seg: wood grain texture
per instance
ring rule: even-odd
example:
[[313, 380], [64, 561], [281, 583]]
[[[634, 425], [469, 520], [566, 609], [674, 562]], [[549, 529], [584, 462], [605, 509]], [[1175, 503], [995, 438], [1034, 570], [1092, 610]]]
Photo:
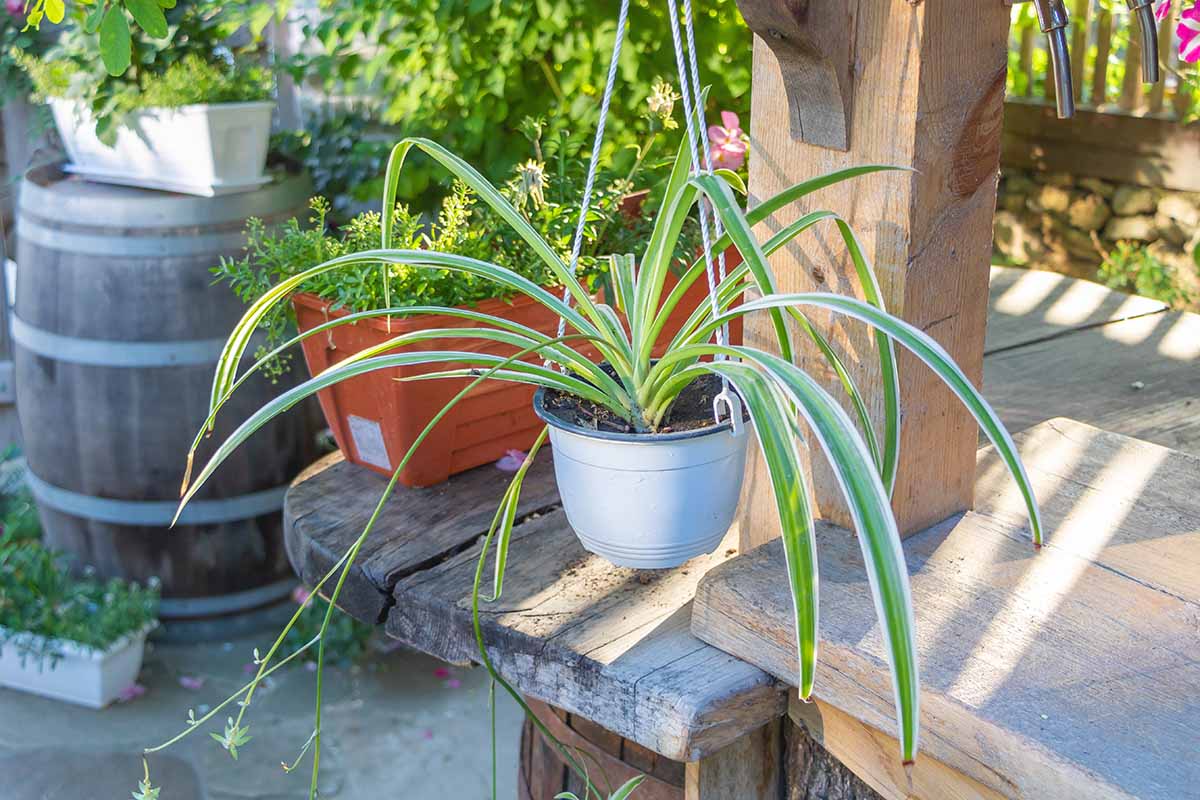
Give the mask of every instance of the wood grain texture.
[[[1200, 638], [1195, 633], [1200, 606], [1200, 499], [1195, 492], [1200, 458], [1057, 418], [1018, 435], [1017, 440], [1040, 500], [1048, 533], [1047, 546], [1034, 552], [1017, 496], [990, 447], [979, 452], [978, 510], [943, 522], [908, 540], [905, 547], [912, 584], [922, 676], [922, 753], [1007, 798], [1138, 798], [1170, 800], [1194, 795], [1200, 776], [1195, 756], [1200, 750]], [[824, 523], [818, 532], [822, 579], [821, 639], [816, 698], [876, 730], [894, 731], [891, 681], [855, 538]], [[693, 630], [700, 638], [795, 683], [795, 646], [781, 548], [776, 542], [718, 567], [701, 582], [694, 605]]]
[[1060, 337], [989, 355], [985, 361], [984, 393], [1010, 430], [1020, 430], [1053, 417], [1067, 417], [1114, 432], [1200, 455], [1200, 315], [1174, 312], [1148, 315], [1078, 331]]
[[778, 800], [782, 795], [785, 783], [785, 769], [783, 720], [776, 719], [748, 733], [714, 754], [686, 765], [684, 800]]
[[[454, 476], [444, 484], [422, 489], [397, 488], [387, 503], [374, 530], [364, 544], [343, 589], [339, 605], [351, 615], [368, 622], [381, 622], [396, 581], [461, 551], [486, 532], [510, 477], [489, 465]], [[287, 495], [284, 512], [289, 559], [304, 583], [314, 586], [347, 551], [365, 527], [386, 486], [388, 480], [367, 469], [347, 463], [338, 451], [316, 462], [297, 477]], [[517, 513], [522, 516], [558, 504], [551, 459], [543, 457], [529, 470]]]
[[[1005, 106], [1002, 158], [1005, 166], [1049, 172], [1067, 172], [1079, 177], [1087, 176], [1183, 191], [1200, 191], [1200, 172], [1195, 166], [1200, 158], [1200, 126], [1179, 124], [1176, 120], [1077, 109], [1075, 116], [1067, 120], [1058, 120], [1053, 106], [1010, 99]], [[1134, 60], [1134, 85], [1137, 97], [1141, 98], [1141, 84], [1136, 80], [1140, 68]]]
[[879, 800], [880, 796], [874, 789], [827, 749], [821, 740], [822, 730], [811, 730], [806, 724], [791, 716], [785, 724], [785, 749], [787, 777], [786, 800]]
[[[946, 347], [975, 382], [981, 379], [992, 221], [998, 172], [1009, 10], [1000, 2], [974, 7], [970, 25], [962, 25], [962, 6], [951, 0], [927, 0], [921, 3], [847, 4], [855, 24], [853, 47], [855, 86], [849, 152], [842, 153], [797, 142], [790, 136], [783, 78], [768, 45], [755, 38], [750, 171], [751, 203], [764, 199], [794, 183], [841, 167], [878, 163], [912, 167], [916, 171], [880, 173], [826, 189], [777, 213], [759, 227], [762, 238], [814, 208], [831, 208], [848, 218], [877, 269], [888, 309], [931, 334]], [[903, 531], [916, 531], [970, 505], [975, 438], [974, 423], [935, 378], [902, 353], [900, 371], [905, 409], [901, 462], [894, 506]], [[806, 234], [771, 258], [783, 291], [821, 290], [861, 296], [860, 288], [837, 232], [831, 227]], [[815, 312], [813, 317], [850, 364], [876, 421], [883, 419], [878, 368], [871, 332], [857, 323]], [[775, 511], [763, 480], [750, 479], [751, 501], [746, 507], [747, 532], [768, 533]], [[819, 459], [812, 465], [821, 513], [832, 520], [846, 520], [835, 480]], [[812, 347], [805, 346], [800, 362], [832, 389], [838, 381]], [[770, 325], [761, 318], [747, 321], [746, 343], [770, 347]], [[935, 449], [941, 457], [928, 464], [923, 455]]]
[[[225, 286], [213, 286], [210, 270], [222, 257], [238, 257], [241, 248], [226, 241], [245, 225], [245, 216], [214, 222], [186, 217], [178, 208], [212, 210], [228, 206], [229, 201], [86, 183], [46, 166], [31, 170], [24, 184], [26, 201], [34, 190], [46, 193], [63, 214], [48, 220], [31, 211], [24, 199], [19, 214], [16, 319], [52, 335], [104, 341], [119, 356], [125, 346], [225, 338], [244, 311], [244, 304]], [[24, 455], [32, 473], [51, 485], [90, 497], [130, 501], [177, 501], [188, 449], [206, 417], [215, 362], [134, 367], [84, 364], [13, 342], [13, 352]], [[88, 518], [42, 504], [39, 510], [47, 542], [71, 555], [76, 566], [93, 565], [101, 576], [143, 581], [160, 578], [164, 600], [227, 595], [290, 579], [278, 512], [213, 524], [131, 525]], [[316, 405], [306, 403], [269, 423], [237, 450], [197, 495], [196, 500], [219, 500], [285, 486], [315, 455]], [[295, 371], [276, 385], [257, 375], [232, 396], [217, 419], [213, 435], [201, 443], [196, 462], [202, 464], [239, 423], [300, 378]], [[258, 212], [270, 222], [303, 206], [309, 185], [305, 182], [290, 191], [256, 190]], [[145, 242], [194, 243], [192, 252], [160, 254]], [[135, 229], [112, 218], [131, 207], [144, 215]]]
[[[527, 476], [520, 514], [525, 520], [514, 529], [503, 598], [484, 606], [485, 639], [499, 670], [523, 692], [586, 719], [627, 741], [625, 751], [630, 760], [651, 761], [650, 752], [681, 762], [701, 758], [785, 712], [784, 690], [762, 671], [696, 640], [689, 631], [691, 598], [701, 574], [733, 553], [736, 530], [716, 554], [692, 560], [679, 569], [648, 572], [617, 568], [583, 550], [557, 504], [550, 459], [543, 457]], [[340, 605], [359, 619], [384, 623], [389, 634], [418, 649], [448, 661], [462, 663], [478, 658], [470, 621], [470, 591], [480, 544], [508, 477], [485, 466], [430, 489], [397, 490], [348, 577]], [[384, 486], [382, 477], [345, 463], [336, 453], [313, 465], [290, 490], [285, 513], [289, 554], [299, 573], [310, 585], [341, 557], [362, 528]]]
[[[1057, 273], [995, 266], [991, 270], [989, 289], [989, 312], [984, 356], [1045, 340], [1068, 333], [1150, 314], [1164, 313], [1170, 309], [1165, 303], [1145, 297], [1125, 294], [1089, 281], [1071, 278]], [[988, 363], [985, 357], [985, 380]]]
[[[784, 711], [784, 697], [773, 681], [760, 670], [696, 640], [690, 633], [690, 602], [701, 575], [734, 552], [731, 546], [718, 549], [716, 554], [695, 559], [679, 569], [649, 572], [618, 568], [583, 550], [560, 510], [522, 522], [513, 532], [503, 598], [483, 606], [484, 636], [496, 668], [521, 691], [590, 720], [673, 760], [693, 761], [712, 753]], [[386, 625], [390, 635], [436, 657], [456, 661], [478, 658], [470, 621], [470, 591], [479, 549], [473, 546], [441, 563], [396, 582]]]
[[750, 29], [769, 46], [780, 74], [784, 95], [774, 97], [773, 102], [785, 106], [788, 131], [792, 139], [827, 148], [847, 151], [853, 108], [855, 59], [853, 49], [856, 26], [857, 4], [833, 0], [738, 0], [739, 10]]
[[[590, 778], [602, 791], [609, 793], [638, 775], [645, 775], [635, 795], [638, 800], [683, 800], [684, 764], [663, 759], [649, 766], [634, 763], [624, 752], [627, 741], [583, 718], [573, 716], [531, 698], [526, 698], [532, 712], [562, 744], [586, 765]], [[585, 783], [566, 763], [558, 749], [527, 718], [522, 731], [522, 754], [518, 777], [518, 800], [552, 800], [562, 791], [572, 791], [579, 797], [585, 797]]]
[[1003, 796], [927, 755], [918, 758], [909, 775], [895, 756], [900, 746], [895, 738], [865, 724], [827, 703], [817, 700], [807, 703], [800, 701], [796, 692], [791, 692], [789, 698], [789, 718], [812, 741], [795, 744], [809, 752], [816, 750], [814, 743], [826, 752], [824, 765], [820, 756], [808, 755], [805, 763], [817, 762], [818, 768], [801, 769], [799, 763], [791, 771], [790, 783], [795, 787], [804, 786], [808, 796], [815, 798], [883, 798], [887, 800], [909, 800], [913, 798], [935, 798], [939, 800], [1003, 800]]

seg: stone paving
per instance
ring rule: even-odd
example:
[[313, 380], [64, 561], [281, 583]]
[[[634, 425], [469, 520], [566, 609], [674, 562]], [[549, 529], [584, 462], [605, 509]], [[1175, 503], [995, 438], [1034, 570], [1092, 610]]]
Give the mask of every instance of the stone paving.
[[[324, 729], [320, 789], [321, 798], [404, 798], [408, 800], [469, 800], [490, 798], [490, 743], [487, 707], [488, 683], [484, 670], [449, 667], [430, 658], [402, 650], [386, 653], [377, 648], [358, 666], [327, 669], [325, 679]], [[127, 800], [142, 774], [137, 755], [144, 746], [161, 742], [183, 729], [189, 707], [197, 711], [221, 701], [247, 680], [244, 670], [254, 646], [264, 649], [265, 636], [205, 644], [150, 646], [140, 679], [147, 692], [130, 702], [95, 711], [0, 688], [0, 795], [6, 800]], [[251, 740], [240, 752], [236, 762], [204, 732], [195, 733], [168, 751], [194, 767], [201, 787], [190, 789], [187, 764], [158, 761], [164, 785], [160, 800], [289, 800], [307, 797], [311, 759], [290, 775], [279, 764], [294, 759], [311, 732], [316, 674], [302, 667], [276, 672], [269, 687], [257, 694], [249, 717]], [[520, 709], [498, 691], [498, 798], [515, 798]], [[157, 778], [156, 761], [151, 756], [151, 775]]]

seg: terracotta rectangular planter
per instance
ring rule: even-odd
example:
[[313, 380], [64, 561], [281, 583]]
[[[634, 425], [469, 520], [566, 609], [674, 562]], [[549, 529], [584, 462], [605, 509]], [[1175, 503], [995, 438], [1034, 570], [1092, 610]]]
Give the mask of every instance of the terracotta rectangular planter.
[[[318, 392], [319, 403], [336, 441], [347, 460], [389, 477], [421, 431], [446, 403], [466, 385], [466, 379], [406, 382], [395, 379], [446, 369], [444, 363], [387, 369], [357, 376]], [[400, 475], [400, 482], [409, 488], [439, 484], [451, 475], [498, 460], [508, 449], [528, 450], [543, 426], [532, 410], [534, 387], [489, 380], [451, 410], [433, 430]], [[318, 373], [361, 350], [398, 335], [427, 328], [472, 327], [473, 322], [439, 314], [390, 320], [376, 319], [340, 326], [305, 340], [303, 350], [310, 373]], [[536, 301], [518, 295], [510, 301], [486, 300], [474, 307], [481, 312], [510, 319], [552, 336], [557, 332], [558, 317]], [[302, 293], [292, 297], [299, 329], [303, 332], [349, 312], [329, 309], [329, 304], [314, 295]], [[454, 350], [510, 355], [517, 350], [502, 344], [465, 338], [430, 341], [409, 349]], [[661, 350], [700, 302], [706, 302], [707, 284], [699, 280], [667, 322], [656, 351]], [[731, 329], [732, 341], [741, 342], [741, 324]], [[581, 345], [577, 348], [595, 357], [595, 351]], [[668, 277], [668, 292], [674, 278]]]

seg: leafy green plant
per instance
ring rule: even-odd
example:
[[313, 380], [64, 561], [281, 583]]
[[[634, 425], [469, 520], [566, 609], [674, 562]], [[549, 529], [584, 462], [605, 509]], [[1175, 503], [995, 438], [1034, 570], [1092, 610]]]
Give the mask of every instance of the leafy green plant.
[[219, 3], [194, 0], [105, 0], [25, 0], [26, 28], [39, 29], [43, 21], [80, 30], [94, 37], [90, 42], [90, 52], [99, 54], [103, 67], [110, 76], [121, 76], [131, 67], [138, 68], [142, 54], [138, 45], [148, 42], [166, 46], [174, 36], [172, 26], [181, 14], [197, 13], [211, 19], [219, 14], [231, 25], [226, 36], [245, 24], [256, 40], [274, 16], [285, 14], [291, 2], [280, 3], [277, 11], [274, 3], [258, 2], [254, 0], [223, 0]]
[[[192, 2], [175, 9], [161, 39], [136, 36], [133, 45], [133, 67], [114, 76], [95, 58], [98, 34], [82, 24], [64, 28], [55, 44], [42, 53], [14, 52], [12, 56], [28, 77], [38, 99], [61, 98], [83, 103], [96, 119], [97, 136], [110, 143], [129, 114], [152, 107], [173, 108], [191, 104], [260, 100], [269, 98], [272, 85], [271, 72], [253, 62], [254, 43], [233, 52], [224, 43], [245, 18], [227, 11], [228, 3], [205, 4]], [[155, 0], [137, 0], [151, 5]]]
[[[409, 138], [396, 145], [388, 167], [383, 208], [393, 207], [407, 155], [415, 148], [449, 171], [509, 226], [569, 292], [571, 304], [503, 265], [452, 253], [396, 247], [397, 229], [385, 223], [379, 248], [332, 258], [280, 282], [253, 304], [231, 334], [217, 368], [210, 401], [211, 414], [197, 445], [237, 386], [262, 365], [262, 359], [239, 376], [237, 367], [255, 329], [272, 308], [310, 281], [343, 268], [451, 270], [486, 279], [530, 297], [563, 318], [569, 333], [552, 338], [499, 317], [471, 313], [481, 327], [409, 332], [354, 355], [263, 406], [226, 439], [193, 478], [190, 460], [180, 508], [184, 507], [227, 457], [262, 425], [318, 390], [369, 371], [410, 364], [446, 363], [445, 369], [415, 379], [475, 378], [430, 421], [401, 462], [363, 531], [314, 589], [333, 581], [330, 600], [336, 602], [351, 565], [373, 528], [400, 473], [433, 426], [481, 380], [495, 379], [532, 384], [592, 402], [641, 431], [656, 431], [684, 388], [706, 373], [728, 379], [746, 404], [773, 486], [794, 603], [801, 697], [812, 694], [817, 650], [817, 565], [812, 507], [800, 462], [800, 420], [809, 424], [809, 441], [824, 452], [839, 480], [857, 530], [894, 681], [901, 759], [911, 763], [917, 752], [919, 683], [910, 592], [898, 533], [890, 505], [899, 448], [899, 398], [894, 343], [899, 343], [935, 372], [970, 410], [1010, 470], [1027, 504], [1034, 543], [1041, 544], [1042, 531], [1035, 497], [1014, 445], [998, 417], [946, 352], [929, 336], [885, 311], [875, 274], [849, 225], [830, 210], [807, 213], [760, 244], [751, 227], [785, 206], [827, 186], [889, 168], [875, 165], [845, 169], [791, 187], [746, 212], [738, 206], [733, 192], [744, 188], [734, 172], [690, 174], [688, 147], [682, 147], [673, 164], [653, 228], [640, 260], [618, 254], [609, 259], [615, 298], [611, 304], [599, 302], [574, 277], [554, 245], [542, 237], [507, 196], [462, 159], [429, 139]], [[726, 231], [713, 245], [714, 252], [733, 244], [745, 260], [714, 287], [717, 308], [700, 304], [657, 361], [650, 352], [668, 313], [677, 307], [688, 288], [707, 273], [705, 258], [694, 261], [672, 291], [665, 284], [684, 224], [703, 197], [709, 202]], [[866, 300], [819, 292], [780, 293], [766, 256], [823, 222], [835, 227], [858, 274]], [[813, 309], [835, 312], [873, 327], [885, 393], [883, 436], [877, 436], [861, 394], [837, 354], [804, 314]], [[547, 434], [544, 430], [504, 495], [485, 540], [476, 573], [473, 608], [480, 657], [496, 681], [524, 707], [524, 700], [495, 670], [485, 651], [478, 613], [484, 568], [493, 540], [496, 546], [492, 598], [500, 597], [517, 502], [526, 472]], [[856, 416], [852, 418], [812, 377], [795, 365], [790, 325], [813, 341], [840, 379]], [[752, 311], [769, 315], [779, 355], [756, 347], [724, 345], [710, 341], [721, 325]], [[519, 348], [512, 357], [457, 351], [403, 352], [404, 345], [466, 335]], [[359, 316], [446, 313], [437, 305], [377, 309]], [[321, 652], [319, 648], [317, 721], [310, 741], [314, 750], [313, 792], [319, 763]], [[608, 363], [604, 369], [568, 345], [588, 341]], [[286, 347], [349, 320], [334, 320], [287, 342]], [[282, 634], [261, 662], [259, 680], [285, 639]], [[239, 725], [256, 683], [239, 692]], [[748, 290], [760, 297], [735, 305]], [[533, 354], [548, 364], [523, 360]]]
[[13, 646], [23, 657], [52, 666], [60, 656], [63, 642], [72, 642], [101, 651], [123, 637], [143, 630], [157, 618], [158, 588], [156, 583], [144, 586], [116, 579], [101, 581], [88, 572], [81, 577], [70, 573], [65, 557], [42, 545], [35, 507], [28, 493], [24, 491], [3, 497], [3, 530], [0, 534], [0, 647]]
[[[1173, 268], [1159, 259], [1143, 244], [1127, 241], [1118, 241], [1113, 250], [1106, 253], [1103, 261], [1098, 268], [1099, 276], [1109, 287], [1123, 290], [1162, 301], [1173, 306], [1182, 306], [1193, 300], [1180, 281]], [[1197, 272], [1200, 273], [1200, 262], [1197, 262]]]
[[330, 221], [337, 226], [348, 222], [355, 214], [354, 210], [369, 202], [373, 203], [381, 191], [383, 174], [394, 136], [384, 134], [368, 115], [358, 111], [324, 111], [314, 115], [302, 129], [281, 132], [272, 137], [271, 151], [278, 156], [301, 166], [312, 180], [315, 194], [331, 200]]
[[[524, 157], [524, 147], [517, 137], [495, 135], [525, 117], [537, 117], [550, 105], [569, 130], [592, 128], [615, 34], [611, 3], [604, 0], [541, 0], [525, 3], [491, 0], [321, 0], [319, 10], [304, 18], [301, 26], [307, 45], [289, 66], [296, 78], [321, 85], [334, 96], [361, 96], [383, 123], [395, 125], [402, 135], [418, 135], [436, 139], [464, 157], [492, 181], [503, 181], [514, 164]], [[631, 89], [616, 100], [604, 160], [626, 169], [642, 136], [636, 123], [656, 77], [676, 72], [670, 49], [661, 46], [670, 36], [667, 10], [660, 0], [638, 0], [631, 7], [627, 37], [620, 64], [622, 81]], [[733, 110], [748, 118], [752, 35], [741, 19], [734, 0], [705, 0], [694, 29], [703, 69], [722, 78], [712, 97], [714, 107]], [[402, 175], [401, 195], [415, 200], [436, 182], [437, 171], [419, 163]]]
[[[249, 305], [259, 300], [271, 287], [304, 271], [313, 264], [372, 248], [381, 240], [382, 222], [379, 212], [362, 212], [336, 232], [327, 231], [330, 202], [314, 197], [308, 226], [293, 218], [274, 231], [255, 218], [248, 221], [246, 254], [240, 259], [224, 259], [212, 272]], [[474, 189], [458, 180], [438, 207], [430, 225], [403, 203], [392, 206], [391, 239], [401, 249], [426, 249], [499, 264], [540, 286], [557, 287], [562, 280], [488, 204], [479, 203]], [[564, 261], [568, 259], [576, 221], [574, 207], [584, 181], [585, 166], [576, 156], [578, 145], [567, 132], [540, 119], [528, 119], [522, 124], [535, 155], [516, 167], [501, 193]], [[472, 306], [482, 300], [511, 297], [516, 291], [491, 280], [452, 269], [430, 270], [397, 264], [384, 270], [352, 266], [320, 275], [305, 283], [303, 289], [331, 303], [331, 308], [363, 313], [393, 303], [400, 306]], [[652, 222], [645, 214], [630, 213], [626, 203], [631, 191], [649, 186], [659, 171], [651, 156], [660, 132], [672, 128], [669, 105], [656, 112], [664, 117], [646, 127], [635, 163], [623, 174], [601, 174], [585, 231], [577, 274], [589, 292], [596, 291], [607, 274], [607, 255], [640, 248], [651, 234]], [[286, 340], [296, 324], [292, 310], [287, 304], [274, 307], [259, 323], [268, 336], [255, 355], [260, 357]], [[700, 245], [694, 218], [687, 219], [675, 249], [675, 267], [686, 266]], [[288, 353], [280, 353], [265, 370], [274, 379], [289, 366]]]

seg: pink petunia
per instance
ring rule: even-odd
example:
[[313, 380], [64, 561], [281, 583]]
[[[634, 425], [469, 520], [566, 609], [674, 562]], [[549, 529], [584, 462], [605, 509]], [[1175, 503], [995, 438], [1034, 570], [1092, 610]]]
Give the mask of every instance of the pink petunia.
[[1181, 11], [1181, 20], [1176, 31], [1180, 40], [1180, 57], [1184, 62], [1193, 63], [1200, 61], [1200, 5], [1193, 4], [1190, 8]]
[[495, 463], [495, 467], [505, 472], [515, 473], [520, 469], [527, 456], [525, 452], [515, 449], [510, 449]]
[[721, 112], [722, 124], [710, 126], [708, 132], [711, 146], [710, 157], [715, 168], [739, 169], [744, 164], [748, 147], [748, 137], [741, 128], [738, 115], [728, 110]]
[[1159, 21], [1162, 21], [1169, 18], [1171, 12], [1172, 0], [1161, 0], [1155, 8], [1154, 13], [1155, 18]]
[[117, 697], [117, 701], [121, 703], [128, 703], [144, 695], [147, 691], [146, 687], [138, 683], [133, 683], [121, 691]]

